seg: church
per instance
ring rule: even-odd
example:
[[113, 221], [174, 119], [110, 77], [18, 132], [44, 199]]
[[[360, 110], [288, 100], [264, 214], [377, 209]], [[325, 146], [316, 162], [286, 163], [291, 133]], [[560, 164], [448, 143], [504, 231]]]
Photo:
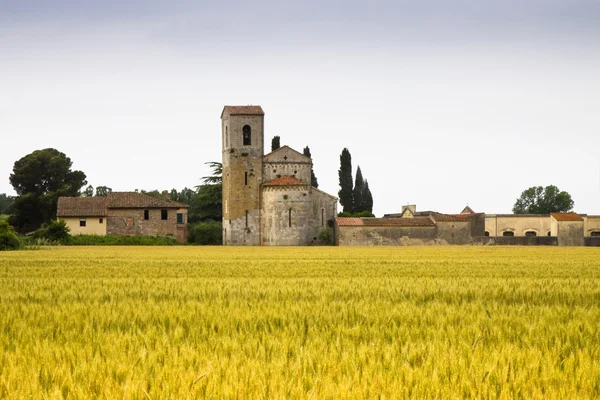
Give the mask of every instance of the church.
[[311, 176], [312, 162], [311, 158], [287, 146], [283, 147], [264, 155], [264, 112], [261, 106], [249, 106], [225, 106], [221, 114], [223, 183], [223, 244], [256, 246], [263, 245], [308, 245], [316, 243], [319, 232], [327, 227], [337, 214], [337, 198], [311, 186]]

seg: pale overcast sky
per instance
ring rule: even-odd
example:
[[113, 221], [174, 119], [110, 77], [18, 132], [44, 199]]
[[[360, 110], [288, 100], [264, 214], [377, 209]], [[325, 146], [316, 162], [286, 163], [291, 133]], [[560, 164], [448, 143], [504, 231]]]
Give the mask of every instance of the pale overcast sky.
[[15, 160], [37, 149], [52, 147], [66, 153], [93, 186], [106, 185], [116, 190], [184, 188], [200, 184], [200, 178], [210, 172], [203, 163], [220, 160], [220, 115], [223, 105], [261, 104], [265, 112], [265, 146], [268, 153], [273, 135], [299, 151], [309, 144], [321, 190], [337, 195], [339, 156], [343, 146], [350, 149], [354, 170], [359, 164], [374, 196], [376, 216], [401, 210], [402, 204], [415, 203], [419, 209], [458, 212], [468, 203], [476, 212], [507, 213], [523, 190], [531, 186], [553, 184], [572, 194], [577, 212], [600, 215], [600, 0], [571, 0], [279, 1], [270, 0], [214, 2], [195, 1], [73, 0], [0, 0], [0, 193], [15, 194], [8, 180]]

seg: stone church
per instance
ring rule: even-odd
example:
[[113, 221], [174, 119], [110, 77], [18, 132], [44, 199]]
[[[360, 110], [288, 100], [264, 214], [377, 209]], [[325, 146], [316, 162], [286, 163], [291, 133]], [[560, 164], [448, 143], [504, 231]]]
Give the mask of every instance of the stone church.
[[319, 231], [327, 227], [329, 221], [334, 219], [337, 214], [337, 198], [311, 186], [312, 159], [288, 147], [284, 146], [268, 154], [264, 155], [264, 112], [260, 106], [225, 106], [221, 114], [222, 136], [223, 192], [223, 245], [308, 245], [316, 242]]

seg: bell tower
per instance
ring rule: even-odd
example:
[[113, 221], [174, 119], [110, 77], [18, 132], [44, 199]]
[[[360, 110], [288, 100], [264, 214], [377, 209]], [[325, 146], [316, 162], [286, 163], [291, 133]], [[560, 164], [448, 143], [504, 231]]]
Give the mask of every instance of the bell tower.
[[260, 245], [261, 229], [260, 209], [264, 145], [264, 112], [260, 106], [225, 106], [221, 114], [222, 128], [222, 169], [223, 184], [222, 188], [223, 212], [223, 245]]

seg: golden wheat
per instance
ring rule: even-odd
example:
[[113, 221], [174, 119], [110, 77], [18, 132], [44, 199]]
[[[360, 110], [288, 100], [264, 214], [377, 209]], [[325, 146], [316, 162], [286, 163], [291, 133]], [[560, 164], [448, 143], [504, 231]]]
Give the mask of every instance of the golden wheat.
[[65, 399], [104, 398], [110, 399], [261, 398], [562, 398], [600, 398], [600, 250], [592, 248], [548, 248], [458, 247], [378, 248], [89, 247], [61, 248], [0, 254], [0, 399]]

